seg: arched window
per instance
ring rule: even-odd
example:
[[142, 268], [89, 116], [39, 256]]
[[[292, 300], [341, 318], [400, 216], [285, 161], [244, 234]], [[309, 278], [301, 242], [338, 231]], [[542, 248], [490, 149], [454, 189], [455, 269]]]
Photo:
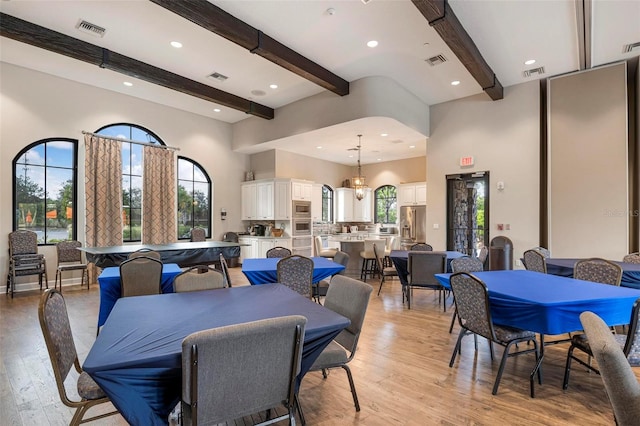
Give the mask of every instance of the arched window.
[[77, 239], [77, 224], [75, 207], [76, 203], [77, 172], [77, 140], [65, 138], [48, 138], [32, 143], [21, 151], [13, 160], [13, 230], [26, 229], [36, 232], [39, 244], [54, 244], [63, 240]]
[[323, 185], [322, 190], [322, 222], [333, 222], [333, 189], [327, 185]]
[[391, 185], [385, 185], [376, 189], [374, 193], [375, 201], [375, 210], [374, 215], [375, 219], [375, 223], [390, 224], [396, 223], [397, 217], [397, 190], [395, 186]]
[[[123, 242], [141, 241], [142, 207], [142, 193], [143, 173], [142, 158], [143, 146], [138, 144], [122, 142], [122, 170]], [[119, 123], [102, 127], [94, 133], [115, 138], [165, 145], [163, 141], [152, 132], [140, 126], [124, 123]]]
[[206, 229], [206, 234], [209, 239], [211, 235], [211, 181], [205, 170], [196, 162], [187, 158], [178, 156], [178, 239], [185, 239], [190, 237], [190, 229], [194, 227], [200, 227]]

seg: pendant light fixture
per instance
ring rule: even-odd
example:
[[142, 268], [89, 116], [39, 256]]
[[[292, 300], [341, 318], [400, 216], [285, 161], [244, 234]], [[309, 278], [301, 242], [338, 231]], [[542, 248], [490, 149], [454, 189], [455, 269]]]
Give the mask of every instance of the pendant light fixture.
[[358, 161], [357, 159], [358, 171], [357, 176], [352, 178], [352, 186], [354, 189], [354, 194], [357, 200], [362, 200], [365, 195], [365, 187], [366, 189], [365, 178], [361, 172], [361, 165], [360, 161], [361, 157], [361, 139], [362, 135], [360, 134], [356, 136], [358, 136], [358, 148], [357, 146], [358, 154]]

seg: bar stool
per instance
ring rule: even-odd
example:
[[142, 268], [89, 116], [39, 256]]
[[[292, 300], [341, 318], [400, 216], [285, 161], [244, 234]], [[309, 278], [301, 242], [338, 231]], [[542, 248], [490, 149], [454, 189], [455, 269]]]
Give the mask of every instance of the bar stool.
[[379, 275], [376, 257], [373, 248], [375, 243], [376, 249], [379, 253], [385, 253], [385, 245], [386, 241], [382, 239], [364, 239], [364, 251], [359, 252], [362, 259], [362, 266], [360, 279], [366, 282], [367, 276], [368, 274], [373, 278], [377, 272]]
[[319, 235], [314, 237], [315, 251], [315, 255], [318, 257], [332, 258], [334, 257], [338, 250], [337, 248], [328, 248], [326, 249], [322, 247], [322, 239]]

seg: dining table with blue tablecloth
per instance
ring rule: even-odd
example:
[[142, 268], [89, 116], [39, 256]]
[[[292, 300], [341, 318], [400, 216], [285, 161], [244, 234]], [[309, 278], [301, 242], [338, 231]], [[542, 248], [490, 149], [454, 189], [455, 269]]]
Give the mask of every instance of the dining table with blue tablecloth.
[[[488, 290], [491, 316], [494, 323], [539, 333], [541, 358], [531, 374], [531, 381], [539, 368], [544, 357], [544, 335], [555, 335], [583, 330], [579, 316], [583, 311], [591, 311], [601, 317], [608, 326], [629, 324], [632, 306], [640, 296], [640, 290], [603, 284], [526, 270], [494, 271], [476, 272], [472, 274], [485, 283]], [[434, 275], [445, 288], [450, 289], [450, 273]]]
[[[575, 263], [584, 259], [574, 258], [547, 258], [546, 260], [547, 269], [547, 273], [572, 278], [573, 276]], [[611, 261], [621, 267], [623, 272], [620, 286], [640, 289], [640, 264], [631, 263], [616, 261]]]
[[301, 314], [307, 318], [303, 345], [301, 365], [297, 385], [325, 347], [350, 323], [348, 319], [279, 284], [256, 286], [247, 286], [191, 292], [129, 297], [118, 300], [83, 364], [83, 368], [109, 397], [122, 416], [132, 425], [168, 425], [168, 415], [180, 400], [182, 387], [182, 342], [185, 337], [198, 331], [270, 318]]
[[[98, 320], [98, 327], [101, 327], [105, 322], [116, 302], [121, 296], [121, 280], [119, 267], [108, 267], [103, 269], [101, 273], [98, 277], [98, 281], [100, 289], [100, 302]], [[176, 263], [163, 264], [161, 283], [161, 289], [162, 293], [173, 293], [173, 278], [183, 271]]]
[[[275, 283], [278, 281], [277, 276], [277, 263], [282, 258], [255, 258], [251, 259], [244, 259], [242, 263], [242, 271], [252, 285]], [[345, 269], [344, 266], [327, 258], [321, 257], [312, 257], [314, 265], [313, 274], [313, 283], [317, 283], [323, 279], [336, 274]]]
[[[392, 250], [389, 255], [390, 258], [395, 267], [402, 285], [408, 285], [408, 254], [411, 250]], [[447, 272], [451, 272], [451, 261], [454, 259], [466, 256], [468, 256], [457, 251], [447, 251], [441, 252], [435, 251], [431, 253], [446, 253], [446, 264]]]

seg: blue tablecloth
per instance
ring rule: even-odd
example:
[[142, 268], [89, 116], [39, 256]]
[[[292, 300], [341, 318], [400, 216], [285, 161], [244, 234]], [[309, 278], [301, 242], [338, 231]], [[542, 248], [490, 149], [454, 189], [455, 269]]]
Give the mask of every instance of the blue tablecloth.
[[312, 301], [281, 285], [277, 284], [266, 286], [247, 286], [204, 291], [121, 298], [117, 303], [85, 360], [83, 367], [105, 392], [126, 420], [133, 425], [167, 425], [169, 413], [180, 400], [181, 392], [181, 343], [186, 336], [197, 331], [269, 318], [300, 314], [307, 318], [299, 380], [303, 377], [326, 345], [350, 323], [348, 319]]
[[[245, 275], [252, 285], [272, 283], [277, 283], [277, 264], [280, 258], [256, 258], [252, 259], [244, 259], [242, 265], [242, 271]], [[345, 267], [329, 259], [322, 257], [312, 257], [314, 263], [313, 284], [323, 279], [336, 274], [345, 269]]]
[[[567, 258], [546, 258], [547, 272], [550, 274], [572, 278], [574, 266], [576, 262], [583, 259]], [[626, 263], [624, 262], [612, 261], [622, 267], [623, 271], [621, 286], [640, 289], [640, 264]]]
[[[492, 319], [497, 324], [507, 325], [544, 334], [552, 335], [583, 330], [578, 316], [585, 311], [592, 311], [601, 317], [609, 325], [628, 324], [632, 307], [636, 299], [640, 298], [640, 290], [602, 284], [524, 270], [478, 272], [473, 274], [486, 284], [489, 291]], [[449, 281], [450, 274], [436, 274], [436, 277], [446, 288], [450, 288]]]
[[[100, 303], [98, 321], [98, 327], [102, 326], [107, 319], [116, 302], [121, 296], [121, 284], [119, 267], [108, 267], [103, 270], [98, 279], [100, 290]], [[173, 293], [173, 278], [181, 272], [180, 267], [174, 263], [163, 264], [163, 270], [162, 274], [161, 287], [163, 293]]]
[[[408, 278], [408, 250], [392, 250], [389, 256], [393, 263], [398, 273], [399, 278], [403, 286], [408, 284], [407, 276]], [[446, 251], [447, 258], [446, 261], [447, 268], [447, 272], [451, 272], [451, 261], [456, 258], [466, 256], [465, 254], [455, 251]]]

